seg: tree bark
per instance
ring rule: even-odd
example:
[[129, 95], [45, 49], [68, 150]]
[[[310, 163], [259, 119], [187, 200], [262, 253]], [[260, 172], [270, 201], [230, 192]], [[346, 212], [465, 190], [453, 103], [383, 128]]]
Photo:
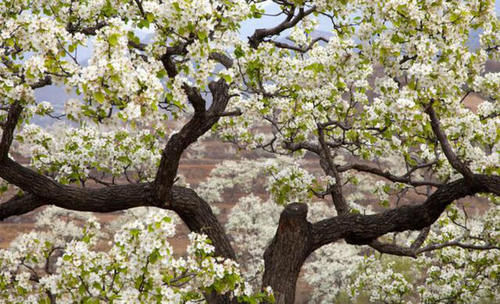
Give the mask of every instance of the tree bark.
[[460, 198], [484, 192], [500, 194], [500, 177], [475, 174], [472, 181], [464, 178], [439, 187], [425, 202], [419, 205], [404, 206], [373, 215], [349, 214], [344, 214], [311, 224], [306, 220], [307, 214], [307, 204], [293, 203], [287, 206], [282, 212], [276, 234], [264, 254], [265, 268], [262, 287], [272, 287], [277, 303], [283, 303], [290, 304], [294, 303], [296, 284], [300, 270], [307, 257], [315, 250], [343, 238], [350, 244], [370, 245], [380, 236], [392, 232], [411, 230], [420, 230], [433, 224], [449, 204]]
[[19, 164], [8, 158], [0, 164], [0, 177], [24, 190], [26, 194], [21, 197], [15, 197], [0, 205], [0, 220], [15, 215], [24, 214], [41, 206], [51, 204], [59, 207], [77, 211], [110, 212], [145, 206], [154, 206], [175, 211], [193, 232], [204, 233], [211, 239], [215, 247], [216, 255], [228, 258], [235, 259], [235, 253], [223, 228], [213, 213], [209, 205], [191, 189], [174, 185], [171, 190], [171, 200], [163, 204], [158, 203], [151, 183], [131, 184], [106, 187], [96, 189], [62, 185], [49, 178]]
[[294, 303], [295, 297], [296, 284], [300, 270], [305, 260], [311, 252], [312, 246], [311, 239], [311, 225], [306, 219], [308, 209], [306, 204], [292, 203], [287, 206], [281, 214], [278, 227], [274, 238], [266, 250], [264, 255], [265, 265], [265, 270], [263, 278], [263, 288], [268, 286], [272, 287], [277, 304], [290, 303]]

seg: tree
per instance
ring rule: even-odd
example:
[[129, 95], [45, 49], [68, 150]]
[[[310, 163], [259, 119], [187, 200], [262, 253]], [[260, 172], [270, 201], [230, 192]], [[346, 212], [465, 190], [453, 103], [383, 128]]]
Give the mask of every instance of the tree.
[[[499, 21], [494, 12], [494, 1], [274, 1], [279, 13], [269, 15], [253, 1], [57, 1], [3, 1], [0, 5], [1, 109], [0, 178], [23, 191], [0, 205], [0, 219], [22, 214], [48, 204], [76, 211], [108, 212], [144, 206], [175, 211], [193, 232], [206, 234], [213, 244], [215, 255], [234, 260], [236, 255], [229, 238], [208, 203], [192, 189], [176, 184], [179, 162], [185, 150], [210, 131], [244, 149], [258, 149], [297, 160], [267, 169], [273, 180], [268, 190], [275, 202], [286, 206], [280, 214], [274, 237], [265, 250], [262, 286], [271, 286], [278, 303], [293, 303], [299, 271], [308, 256], [325, 246], [341, 240], [354, 245], [368, 245], [381, 252], [412, 257], [418, 254], [431, 226], [451, 203], [468, 196], [487, 195], [494, 202], [500, 192], [498, 95], [500, 85], [499, 72], [485, 72], [486, 64], [499, 60]], [[75, 91], [79, 98], [66, 101], [64, 113], [68, 123], [65, 130], [45, 128], [29, 123], [34, 115], [57, 116], [50, 103], [35, 101], [34, 91], [53, 84]], [[360, 193], [369, 189], [380, 195], [380, 202], [388, 207], [395, 199], [406, 204], [373, 214], [363, 214], [352, 205], [348, 193]], [[307, 201], [314, 197], [330, 201], [336, 215], [319, 221], [307, 221]], [[421, 231], [409, 248], [383, 242], [380, 238], [391, 232]], [[243, 22], [267, 19], [270, 27], [258, 27], [245, 39], [237, 34]], [[14, 143], [30, 154], [31, 166], [23, 166], [9, 154]], [[307, 156], [316, 159], [323, 171], [315, 176], [298, 162]], [[477, 93], [485, 99], [474, 112], [464, 105], [464, 98]], [[190, 119], [176, 131], [170, 130], [168, 122], [187, 114]], [[94, 53], [85, 65], [77, 52], [92, 43]], [[475, 49], [468, 47], [471, 34], [478, 30], [480, 43]], [[330, 29], [326, 35], [316, 35], [317, 24]], [[150, 39], [140, 38], [140, 30], [154, 33]], [[99, 183], [102, 187], [88, 187], [90, 180]], [[227, 301], [228, 297], [219, 297], [212, 301]], [[491, 247], [487, 242], [476, 249]]]

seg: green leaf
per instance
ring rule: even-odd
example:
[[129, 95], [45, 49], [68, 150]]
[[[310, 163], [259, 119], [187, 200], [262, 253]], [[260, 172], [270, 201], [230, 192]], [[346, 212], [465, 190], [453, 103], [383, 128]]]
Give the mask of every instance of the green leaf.
[[234, 50], [234, 56], [235, 54], [236, 58], [240, 58], [244, 56], [245, 56], [245, 52], [243, 52], [242, 48], [241, 50], [241, 46], [238, 45]]
[[199, 39], [200, 40], [204, 40], [208, 37], [206, 32], [204, 31], [200, 31], [196, 33], [198, 34], [197, 35]]
[[110, 45], [111, 47], [112, 45], [112, 47], [117, 45], [118, 43], [119, 34], [115, 33], [109, 36], [108, 41]]
[[146, 16], [146, 18], [150, 23], [154, 21], [155, 18], [153, 14], [149, 13], [147, 13]]
[[99, 91], [94, 94], [94, 99], [98, 102], [102, 104], [105, 100], [105, 97], [103, 93]]

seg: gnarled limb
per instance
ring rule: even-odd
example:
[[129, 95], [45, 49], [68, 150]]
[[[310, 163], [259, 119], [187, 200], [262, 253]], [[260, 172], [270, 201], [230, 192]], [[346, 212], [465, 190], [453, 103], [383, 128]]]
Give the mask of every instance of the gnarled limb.
[[265, 266], [265, 271], [263, 277], [263, 287], [272, 286], [277, 303], [294, 303], [295, 295], [295, 287], [301, 267], [306, 259], [312, 251], [312, 234], [311, 224], [306, 219], [308, 209], [306, 204], [293, 203], [286, 206], [281, 214], [276, 234], [271, 243], [266, 250], [264, 254]]
[[0, 143], [0, 162], [8, 158], [8, 154], [13, 140], [13, 135], [18, 121], [21, 115], [23, 108], [19, 102], [15, 102], [10, 106], [7, 117], [7, 120], [4, 122], [2, 127], [3, 129], [2, 137]]
[[409, 206], [404, 206], [381, 213], [372, 215], [349, 214], [335, 217], [318, 222], [313, 225], [314, 247], [317, 248], [342, 238], [346, 239], [347, 243], [358, 244], [368, 244], [380, 236], [390, 232], [399, 232], [409, 230], [420, 230], [434, 223], [449, 204], [458, 199], [479, 193], [492, 193], [498, 195], [500, 192], [500, 176], [491, 176], [475, 174], [473, 184], [465, 179], [461, 179], [445, 185], [440, 186], [425, 202], [419, 205]]
[[[413, 206], [403, 206], [375, 215], [344, 214], [311, 224], [307, 220], [307, 205], [295, 203], [288, 205], [282, 213], [280, 219], [280, 223], [272, 242], [267, 249], [264, 256], [265, 262], [265, 269], [263, 287], [270, 285], [273, 289], [278, 303], [293, 303], [296, 280], [301, 267], [306, 258], [315, 250], [324, 245], [332, 243], [340, 239], [345, 239], [348, 243], [369, 245], [383, 252], [400, 255], [413, 256], [425, 251], [427, 247], [420, 248], [427, 235], [429, 226], [435, 222], [449, 204], [458, 199], [470, 195], [486, 192], [496, 194], [500, 194], [500, 177], [475, 174], [473, 183], [465, 179], [463, 179], [441, 186], [422, 204]], [[410, 248], [405, 248], [379, 242], [377, 238], [388, 233], [424, 229]], [[471, 247], [471, 245], [454, 242], [448, 246]], [[474, 246], [480, 249], [488, 249], [492, 246]]]
[[[63, 208], [76, 211], [109, 212], [144, 206], [159, 206], [151, 183], [116, 185], [100, 188], [83, 188], [72, 186], [62, 185], [43, 175], [22, 166], [10, 159], [0, 163], [0, 177], [21, 188], [29, 194], [19, 198], [14, 198], [0, 205], [0, 221], [11, 216], [23, 214], [44, 205], [51, 204]], [[192, 190], [185, 187], [173, 186], [171, 190], [171, 201], [162, 207], [176, 212], [192, 231], [206, 234], [213, 241], [217, 255], [235, 259], [235, 253], [223, 228], [213, 213], [209, 205]]]
[[0, 220], [2, 220], [9, 217], [18, 215], [22, 215], [32, 211], [42, 206], [47, 204], [46, 201], [42, 200], [31, 194], [26, 194], [22, 196], [16, 195], [9, 200], [1, 204], [0, 205]]
[[192, 105], [195, 110], [195, 113], [189, 122], [177, 133], [171, 136], [164, 150], [163, 150], [159, 168], [153, 185], [157, 193], [157, 202], [168, 202], [172, 199], [169, 197], [171, 188], [177, 175], [178, 165], [183, 152], [186, 148], [209, 130], [218, 120], [220, 116], [224, 111], [230, 98], [228, 91], [229, 87], [225, 81], [221, 79], [219, 81], [210, 83], [209, 87], [213, 97], [212, 104], [208, 110], [205, 110], [205, 101], [197, 90], [187, 86], [184, 88]]

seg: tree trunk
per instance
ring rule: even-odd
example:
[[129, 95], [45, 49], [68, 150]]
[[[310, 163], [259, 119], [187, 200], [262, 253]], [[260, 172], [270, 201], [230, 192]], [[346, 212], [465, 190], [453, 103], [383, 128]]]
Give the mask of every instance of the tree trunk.
[[312, 251], [311, 236], [311, 225], [306, 219], [308, 209], [306, 204], [296, 203], [288, 205], [281, 214], [278, 228], [275, 236], [272, 242], [266, 250], [264, 255], [265, 265], [265, 270], [263, 278], [263, 288], [269, 286], [273, 289], [277, 304], [289, 304], [294, 303], [295, 297], [296, 284], [300, 270], [305, 260]]

